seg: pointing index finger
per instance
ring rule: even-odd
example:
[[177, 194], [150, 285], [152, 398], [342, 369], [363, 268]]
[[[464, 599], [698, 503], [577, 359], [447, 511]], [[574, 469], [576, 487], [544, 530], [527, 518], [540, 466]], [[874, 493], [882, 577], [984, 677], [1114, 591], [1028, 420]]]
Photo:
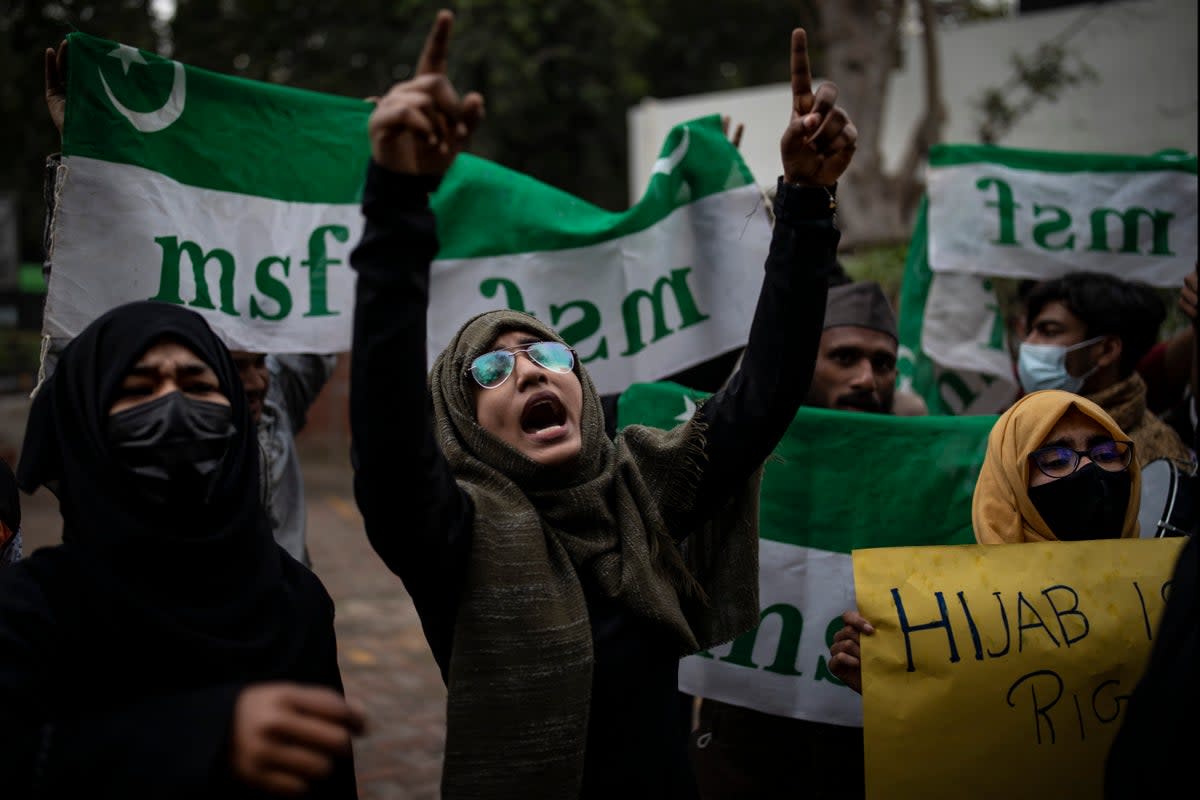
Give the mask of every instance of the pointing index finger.
[[417, 65], [416, 75], [421, 75], [434, 73], [443, 74], [447, 73], [448, 57], [448, 47], [454, 19], [453, 13], [446, 9], [441, 9], [438, 13], [427, 37]]
[[807, 40], [806, 31], [802, 28], [797, 28], [792, 31], [791, 46], [791, 85], [793, 96], [793, 109], [795, 113], [802, 115], [809, 113], [813, 106], [812, 78], [807, 46]]

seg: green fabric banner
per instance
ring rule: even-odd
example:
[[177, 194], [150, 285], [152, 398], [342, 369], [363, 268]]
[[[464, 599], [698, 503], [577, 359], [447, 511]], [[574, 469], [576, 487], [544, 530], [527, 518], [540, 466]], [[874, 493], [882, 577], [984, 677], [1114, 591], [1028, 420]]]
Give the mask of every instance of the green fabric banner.
[[[973, 543], [970, 510], [975, 481], [986, 450], [987, 436], [996, 419], [995, 415], [903, 417], [803, 407], [766, 465], [761, 496], [761, 538], [842, 553], [866, 547]], [[705, 395], [671, 383], [636, 384], [619, 397], [618, 426], [637, 423], [666, 428], [678, 424]]]

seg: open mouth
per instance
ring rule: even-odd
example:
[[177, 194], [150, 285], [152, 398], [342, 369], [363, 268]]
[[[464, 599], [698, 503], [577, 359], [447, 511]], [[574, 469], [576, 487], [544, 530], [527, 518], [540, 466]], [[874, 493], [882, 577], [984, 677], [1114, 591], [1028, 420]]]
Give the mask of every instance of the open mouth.
[[541, 392], [527, 401], [522, 412], [520, 420], [522, 429], [527, 433], [537, 433], [547, 429], [561, 426], [566, 423], [566, 410], [562, 403], [552, 392]]

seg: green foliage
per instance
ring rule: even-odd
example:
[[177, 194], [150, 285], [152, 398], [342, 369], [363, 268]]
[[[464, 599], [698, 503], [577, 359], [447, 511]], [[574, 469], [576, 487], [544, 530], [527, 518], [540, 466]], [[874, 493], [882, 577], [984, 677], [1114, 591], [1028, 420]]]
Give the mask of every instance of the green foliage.
[[21, 374], [31, 375], [37, 373], [40, 362], [40, 352], [41, 340], [39, 332], [33, 331], [0, 328], [0, 376], [9, 376]]
[[[42, 161], [59, 146], [46, 114], [42, 93], [42, 52], [75, 28], [217, 71], [352, 97], [382, 95], [394, 82], [412, 77], [415, 61], [438, 7], [450, 6], [457, 14], [450, 75], [460, 89], [483, 92], [488, 114], [472, 150], [609, 209], [625, 209], [629, 195], [626, 120], [628, 109], [647, 97], [672, 97], [786, 81], [789, 72], [788, 35], [797, 24], [808, 28], [814, 68], [821, 72], [819, 0], [715, 0], [703, 4], [690, 0], [495, 0], [359, 0], [354, 3], [314, 3], [309, 0], [177, 0], [174, 18], [159, 21], [150, 14], [151, 0], [62, 0], [43, 4], [17, 2], [0, 8], [0, 107], [11, 124], [0, 127], [0, 144], [11, 156], [0, 170], [0, 188], [19, 187], [22, 216], [21, 259], [41, 260]], [[976, 0], [938, 0], [939, 13], [948, 21], [970, 20], [981, 12]]]
[[46, 156], [60, 149], [59, 138], [46, 109], [43, 90], [44, 52], [47, 47], [55, 47], [70, 31], [78, 29], [147, 49], [154, 50], [157, 39], [149, 9], [150, 0], [124, 0], [104, 3], [75, 0], [41, 3], [18, 1], [0, 4], [0, 109], [5, 122], [0, 128], [0, 151], [6, 154], [0, 161], [0, 190], [14, 190], [18, 197], [20, 261], [38, 261], [42, 260], [42, 227], [44, 218], [42, 194], [43, 167]]
[[458, 89], [482, 92], [488, 112], [471, 150], [609, 209], [623, 209], [628, 204], [626, 110], [648, 96], [677, 96], [788, 80], [788, 36], [793, 26], [813, 23], [810, 1], [784, 5], [770, 0], [723, 0], [701, 4], [669, 0], [470, 0], [452, 3], [417, 0], [361, 0], [350, 15], [340, 4], [315, 4], [298, 0], [180, 0], [171, 31], [174, 58], [213, 70], [351, 96], [380, 95], [395, 81], [411, 78], [415, 60], [437, 9], [448, 5], [457, 13], [450, 73]]
[[1027, 115], [1034, 105], [1043, 101], [1056, 101], [1063, 90], [1098, 78], [1092, 67], [1070, 51], [1063, 41], [1042, 42], [1028, 58], [1015, 53], [1011, 57], [1013, 74], [1004, 85], [985, 89], [975, 104], [980, 116], [978, 132], [981, 141], [988, 144], [996, 144], [1008, 133], [1020, 117]]
[[868, 248], [852, 253], [844, 254], [840, 257], [847, 272], [856, 280], [870, 280], [878, 282], [895, 306], [898, 300], [908, 248], [908, 243], [902, 244]]

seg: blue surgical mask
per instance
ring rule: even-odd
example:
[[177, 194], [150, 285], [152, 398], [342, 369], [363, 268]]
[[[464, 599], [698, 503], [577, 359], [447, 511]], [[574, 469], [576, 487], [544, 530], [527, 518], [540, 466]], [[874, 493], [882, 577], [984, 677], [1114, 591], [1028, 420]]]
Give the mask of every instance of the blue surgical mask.
[[1019, 348], [1018, 365], [1018, 376], [1023, 389], [1027, 394], [1039, 390], [1056, 389], [1077, 393], [1087, 379], [1099, 368], [1098, 363], [1081, 376], [1072, 376], [1067, 371], [1065, 363], [1067, 354], [1102, 341], [1104, 337], [1098, 336], [1068, 347], [1059, 345], [1045, 345], [1022, 343]]

